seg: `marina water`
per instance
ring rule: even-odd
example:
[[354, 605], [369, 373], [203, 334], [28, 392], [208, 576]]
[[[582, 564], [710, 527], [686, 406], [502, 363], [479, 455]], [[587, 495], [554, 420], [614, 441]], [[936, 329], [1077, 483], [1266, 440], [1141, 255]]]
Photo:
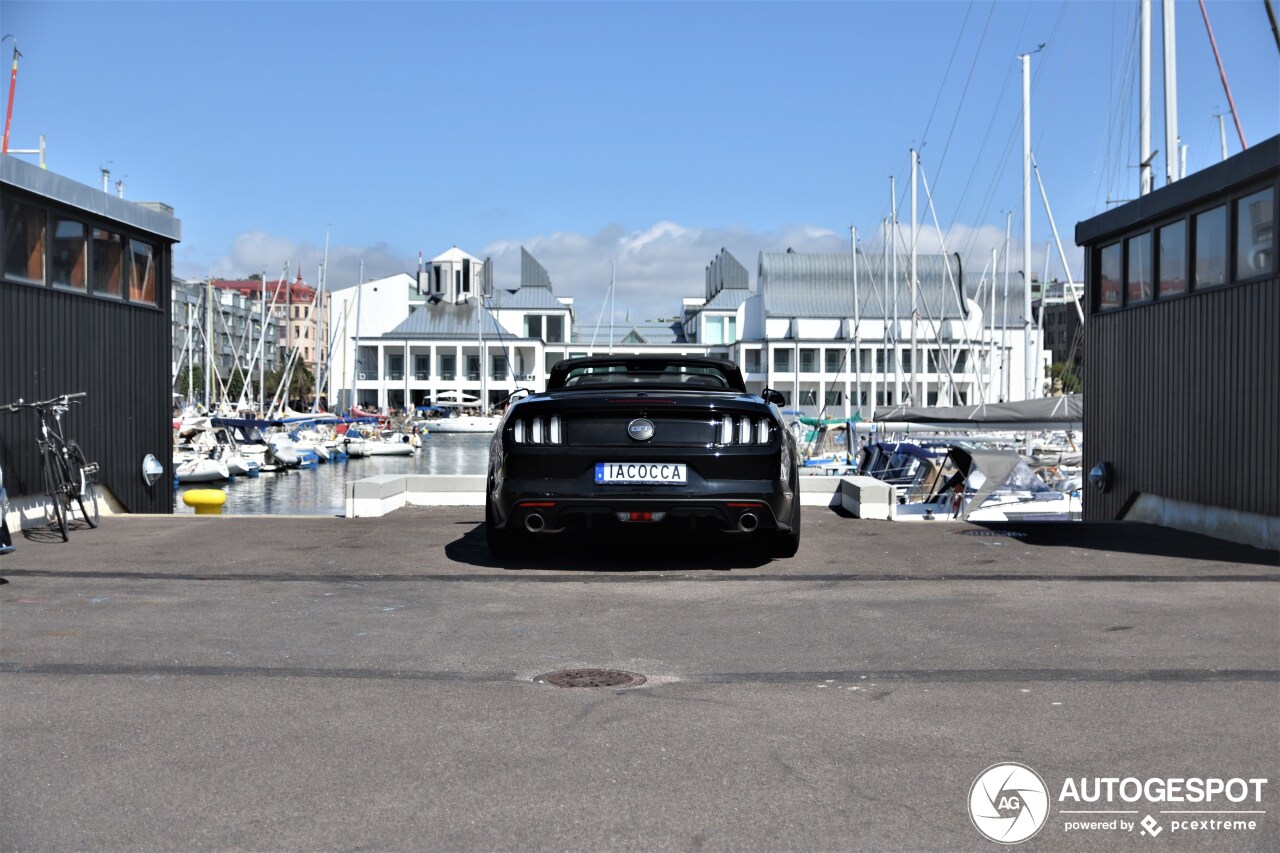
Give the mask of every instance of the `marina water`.
[[174, 510], [175, 514], [192, 514], [194, 510], [183, 502], [182, 495], [187, 489], [222, 488], [228, 494], [222, 513], [230, 515], [302, 515], [343, 516], [347, 483], [383, 474], [482, 475], [486, 472], [489, 434], [431, 434], [423, 440], [421, 450], [412, 456], [386, 456], [358, 458], [340, 462], [322, 463], [311, 469], [298, 469], [277, 473], [264, 473], [257, 477], [238, 477], [233, 483], [195, 484], [180, 487], [175, 493]]

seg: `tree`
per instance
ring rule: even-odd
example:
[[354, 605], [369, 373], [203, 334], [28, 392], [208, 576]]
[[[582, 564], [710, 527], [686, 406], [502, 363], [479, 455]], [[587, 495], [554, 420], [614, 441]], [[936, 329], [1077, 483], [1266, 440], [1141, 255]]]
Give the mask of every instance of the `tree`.
[[1080, 393], [1083, 388], [1082, 379], [1075, 371], [1073, 366], [1069, 363], [1053, 363], [1050, 368], [1051, 387], [1060, 384], [1063, 392], [1067, 394]]
[[[283, 396], [285, 400], [309, 400], [314, 396], [316, 380], [314, 374], [306, 363], [299, 360], [294, 365], [287, 390]], [[277, 391], [284, 379], [284, 369], [271, 372], [267, 376], [267, 388], [270, 395], [280, 396]]]

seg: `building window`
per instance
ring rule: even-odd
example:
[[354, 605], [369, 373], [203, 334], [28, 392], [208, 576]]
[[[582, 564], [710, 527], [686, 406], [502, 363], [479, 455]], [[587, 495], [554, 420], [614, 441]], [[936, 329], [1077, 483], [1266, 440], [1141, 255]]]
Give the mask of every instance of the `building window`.
[[1195, 216], [1195, 267], [1194, 288], [1199, 289], [1223, 285], [1226, 281], [1227, 211], [1225, 206], [1220, 206]]
[[872, 349], [861, 349], [857, 368], [858, 372], [869, 372], [872, 364]]
[[388, 354], [387, 371], [387, 379], [391, 381], [399, 381], [403, 380], [404, 362], [404, 358], [402, 354]]
[[825, 362], [825, 372], [829, 374], [838, 374], [843, 371], [845, 356], [845, 352], [841, 350], [826, 349], [824, 354]]
[[1122, 246], [1119, 242], [1103, 248], [1100, 253], [1098, 301], [1098, 310], [1107, 310], [1121, 307], [1121, 282]]
[[129, 300], [156, 306], [156, 285], [155, 250], [150, 244], [137, 240], [130, 240], [130, 249], [131, 255]]
[[1136, 304], [1150, 301], [1152, 297], [1151, 238], [1149, 232], [1125, 240], [1128, 260], [1126, 280], [1127, 294], [1127, 304]]
[[817, 364], [818, 358], [816, 349], [802, 349], [799, 353], [799, 358], [800, 372], [807, 373], [813, 373], [817, 372]]
[[801, 390], [799, 394], [799, 404], [802, 406], [808, 406], [812, 407], [817, 405], [817, 390], [807, 389], [805, 390]]
[[1187, 289], [1186, 271], [1187, 267], [1186, 223], [1184, 219], [1160, 228], [1158, 232], [1159, 272], [1158, 294], [1161, 298], [1185, 293]]
[[477, 381], [480, 379], [481, 367], [481, 361], [479, 355], [468, 355], [466, 358], [466, 379], [469, 381]]
[[94, 228], [92, 240], [92, 289], [94, 293], [119, 297], [123, 296], [124, 241], [121, 235], [102, 229]]
[[542, 339], [543, 319], [542, 315], [526, 315], [524, 325], [524, 337], [535, 339]]
[[718, 317], [707, 317], [705, 327], [706, 331], [704, 344], [709, 345], [722, 345], [726, 342], [724, 338], [724, 318]]
[[776, 349], [773, 353], [773, 368], [775, 372], [783, 372], [781, 373], [791, 372], [791, 355], [792, 353], [790, 349]]
[[1274, 268], [1274, 233], [1274, 190], [1269, 188], [1236, 201], [1236, 260], [1235, 275], [1237, 280], [1247, 279], [1271, 273]]
[[430, 378], [429, 357], [424, 355], [415, 355], [415, 362], [414, 378], [417, 380], [426, 380]]
[[954, 373], [959, 374], [964, 374], [968, 368], [968, 357], [969, 351], [965, 349], [961, 349], [956, 353], [954, 367]]
[[827, 406], [837, 406], [843, 404], [843, 392], [838, 390], [834, 391], [827, 391], [825, 394], [825, 401]]
[[560, 343], [565, 342], [564, 321], [564, 317], [557, 315], [548, 315], [546, 318], [546, 333], [545, 342], [550, 343]]
[[760, 350], [754, 349], [746, 350], [746, 373], [761, 373], [763, 370]]
[[455, 379], [456, 373], [456, 356], [453, 354], [439, 354], [440, 378], [444, 380], [451, 380]]
[[72, 220], [55, 220], [52, 268], [52, 280], [55, 285], [82, 290], [86, 289], [87, 242], [86, 238], [87, 230], [85, 224]]
[[12, 200], [4, 206], [4, 269], [6, 277], [29, 282], [43, 284], [45, 280], [45, 242], [46, 216], [44, 210]]
[[904, 374], [911, 374], [913, 370], [912, 364], [913, 354], [910, 349], [905, 349], [901, 351], [900, 361], [901, 359], [901, 369]]
[[883, 349], [875, 349], [875, 372], [882, 374], [887, 373], [886, 364], [886, 354], [887, 350]]
[[491, 355], [491, 378], [497, 380], [503, 380], [507, 379], [508, 370], [507, 369], [507, 360], [504, 354]]

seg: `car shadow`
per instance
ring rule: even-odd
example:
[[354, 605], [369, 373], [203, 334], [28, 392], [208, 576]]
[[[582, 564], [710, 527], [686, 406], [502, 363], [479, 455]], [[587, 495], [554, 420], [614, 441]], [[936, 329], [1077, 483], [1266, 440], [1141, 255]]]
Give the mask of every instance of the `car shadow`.
[[543, 535], [531, 538], [528, 552], [514, 558], [498, 559], [491, 554], [486, 543], [484, 523], [472, 525], [460, 538], [446, 545], [445, 554], [452, 561], [481, 568], [495, 568], [514, 571], [595, 572], [617, 573], [707, 571], [730, 571], [736, 569], [755, 569], [769, 564], [772, 559], [761, 544], [745, 536], [711, 532], [690, 533], [682, 531], [658, 535], [650, 529], [595, 531]]

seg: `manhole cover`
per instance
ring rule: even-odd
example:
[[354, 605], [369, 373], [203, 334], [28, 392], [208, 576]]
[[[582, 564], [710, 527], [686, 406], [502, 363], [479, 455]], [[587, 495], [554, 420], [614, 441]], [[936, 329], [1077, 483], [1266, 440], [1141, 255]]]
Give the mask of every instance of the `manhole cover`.
[[604, 688], [637, 686], [645, 682], [645, 676], [625, 671], [601, 669], [572, 669], [543, 674], [534, 679], [557, 687], [576, 688]]
[[1025, 532], [1019, 531], [983, 530], [965, 530], [955, 531], [958, 535], [977, 536], [999, 536], [1024, 539], [1029, 535]]

